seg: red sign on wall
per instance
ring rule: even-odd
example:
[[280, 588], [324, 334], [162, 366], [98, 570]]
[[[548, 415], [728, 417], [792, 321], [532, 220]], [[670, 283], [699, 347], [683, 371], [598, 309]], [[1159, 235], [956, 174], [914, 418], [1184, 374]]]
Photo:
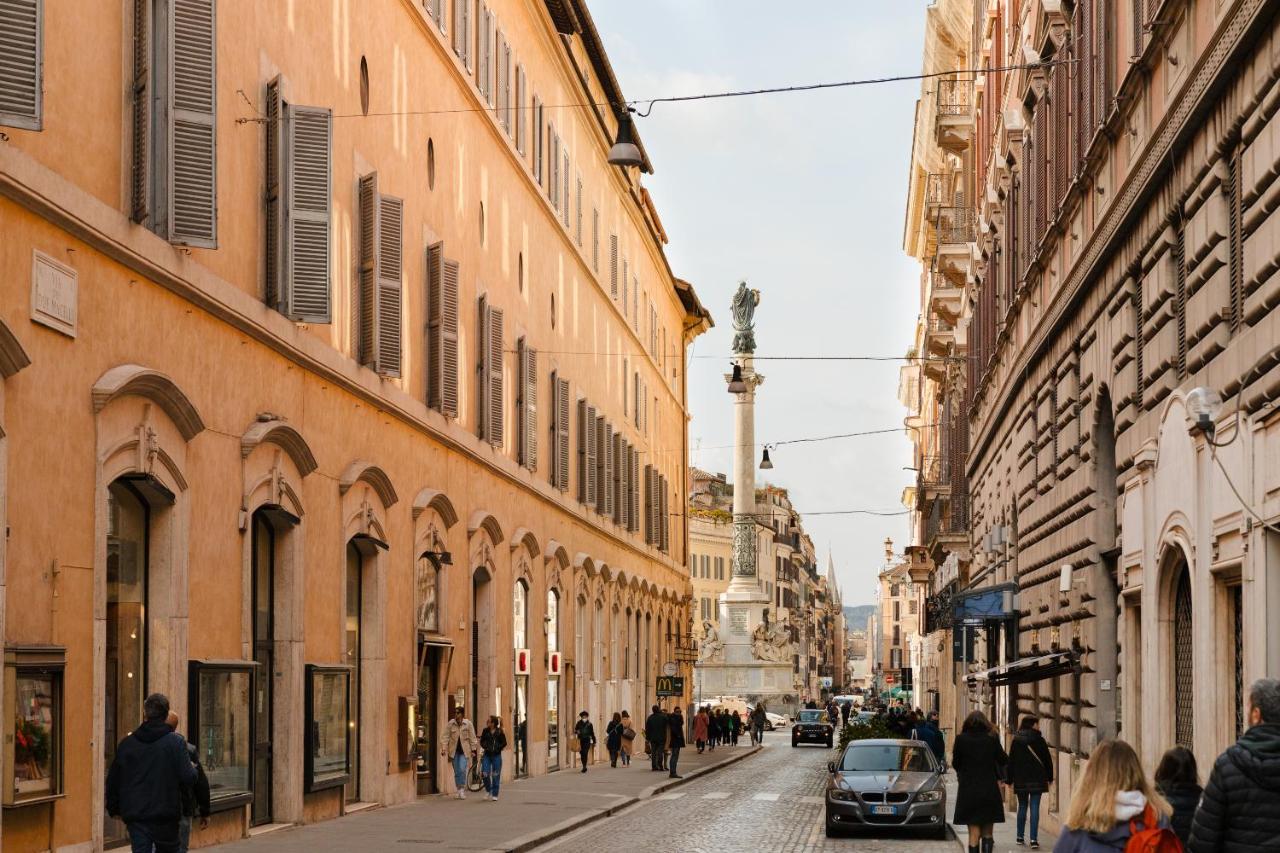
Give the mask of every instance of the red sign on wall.
[[559, 676], [561, 672], [562, 656], [560, 652], [556, 651], [551, 651], [548, 656], [548, 676]]
[[528, 649], [515, 649], [515, 675], [530, 675], [530, 655]]

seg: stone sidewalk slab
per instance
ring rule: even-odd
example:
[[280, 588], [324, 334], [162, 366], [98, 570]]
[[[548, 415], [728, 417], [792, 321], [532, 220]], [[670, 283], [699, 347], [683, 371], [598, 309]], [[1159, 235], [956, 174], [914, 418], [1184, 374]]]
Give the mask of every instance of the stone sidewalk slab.
[[[1016, 813], [1005, 811], [1005, 822], [994, 824], [993, 835], [995, 842], [995, 853], [1011, 853], [1029, 850], [1028, 846], [1016, 844]], [[956, 824], [952, 821], [957, 793], [957, 781], [954, 771], [948, 770], [946, 777], [947, 803], [947, 816], [948, 822], [962, 850], [967, 850], [968, 828], [962, 824]], [[1057, 823], [1047, 819], [1046, 798], [1042, 798], [1040, 822], [1038, 829], [1039, 850], [1050, 851], [1056, 842], [1057, 834], [1049, 828]]]
[[[443, 795], [428, 796], [412, 803], [368, 810], [348, 816], [218, 845], [218, 853], [348, 853], [355, 850], [422, 851], [525, 851], [689, 781], [750, 756], [761, 749], [745, 744], [721, 748], [698, 755], [694, 749], [683, 751], [678, 765], [684, 779], [670, 779], [665, 771], [651, 771], [647, 756], [638, 754], [630, 767], [610, 768], [607, 761], [590, 766], [587, 774], [571, 768], [531, 779], [503, 782], [498, 802], [486, 801], [483, 792], [471, 793], [462, 801]], [[780, 740], [766, 748], [779, 748]]]

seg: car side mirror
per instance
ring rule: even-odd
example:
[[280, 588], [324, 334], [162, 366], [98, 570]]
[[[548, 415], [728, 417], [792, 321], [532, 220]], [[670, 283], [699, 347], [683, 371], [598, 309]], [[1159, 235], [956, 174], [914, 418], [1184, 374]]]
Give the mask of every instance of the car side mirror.
[[834, 761], [828, 762], [827, 766], [828, 772], [834, 774], [836, 771], [836, 765]]

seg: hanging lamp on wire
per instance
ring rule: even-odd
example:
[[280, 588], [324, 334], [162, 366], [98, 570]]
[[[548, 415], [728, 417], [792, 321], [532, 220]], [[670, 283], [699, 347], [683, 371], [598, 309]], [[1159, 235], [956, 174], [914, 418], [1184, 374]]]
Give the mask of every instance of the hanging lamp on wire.
[[618, 117], [618, 131], [616, 139], [608, 154], [607, 162], [612, 165], [623, 167], [644, 167], [644, 159], [638, 147], [634, 141], [630, 107], [626, 107], [624, 112]]
[[735, 362], [732, 366], [732, 375], [727, 389], [730, 394], [740, 394], [745, 393], [749, 390], [743, 378], [741, 365]]
[[769, 446], [765, 445], [763, 449], [763, 455], [760, 463], [759, 468], [763, 470], [769, 470], [774, 467], [771, 461], [769, 451]]

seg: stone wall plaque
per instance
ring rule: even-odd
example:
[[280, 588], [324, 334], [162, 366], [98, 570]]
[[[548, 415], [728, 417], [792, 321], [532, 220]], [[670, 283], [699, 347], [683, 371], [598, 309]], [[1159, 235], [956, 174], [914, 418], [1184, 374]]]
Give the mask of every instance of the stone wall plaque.
[[747, 632], [747, 611], [744, 609], [734, 609], [729, 612], [730, 622], [729, 629], [731, 633], [745, 636]]
[[31, 320], [74, 338], [77, 333], [78, 305], [78, 286], [76, 270], [39, 251], [33, 251], [31, 306]]

